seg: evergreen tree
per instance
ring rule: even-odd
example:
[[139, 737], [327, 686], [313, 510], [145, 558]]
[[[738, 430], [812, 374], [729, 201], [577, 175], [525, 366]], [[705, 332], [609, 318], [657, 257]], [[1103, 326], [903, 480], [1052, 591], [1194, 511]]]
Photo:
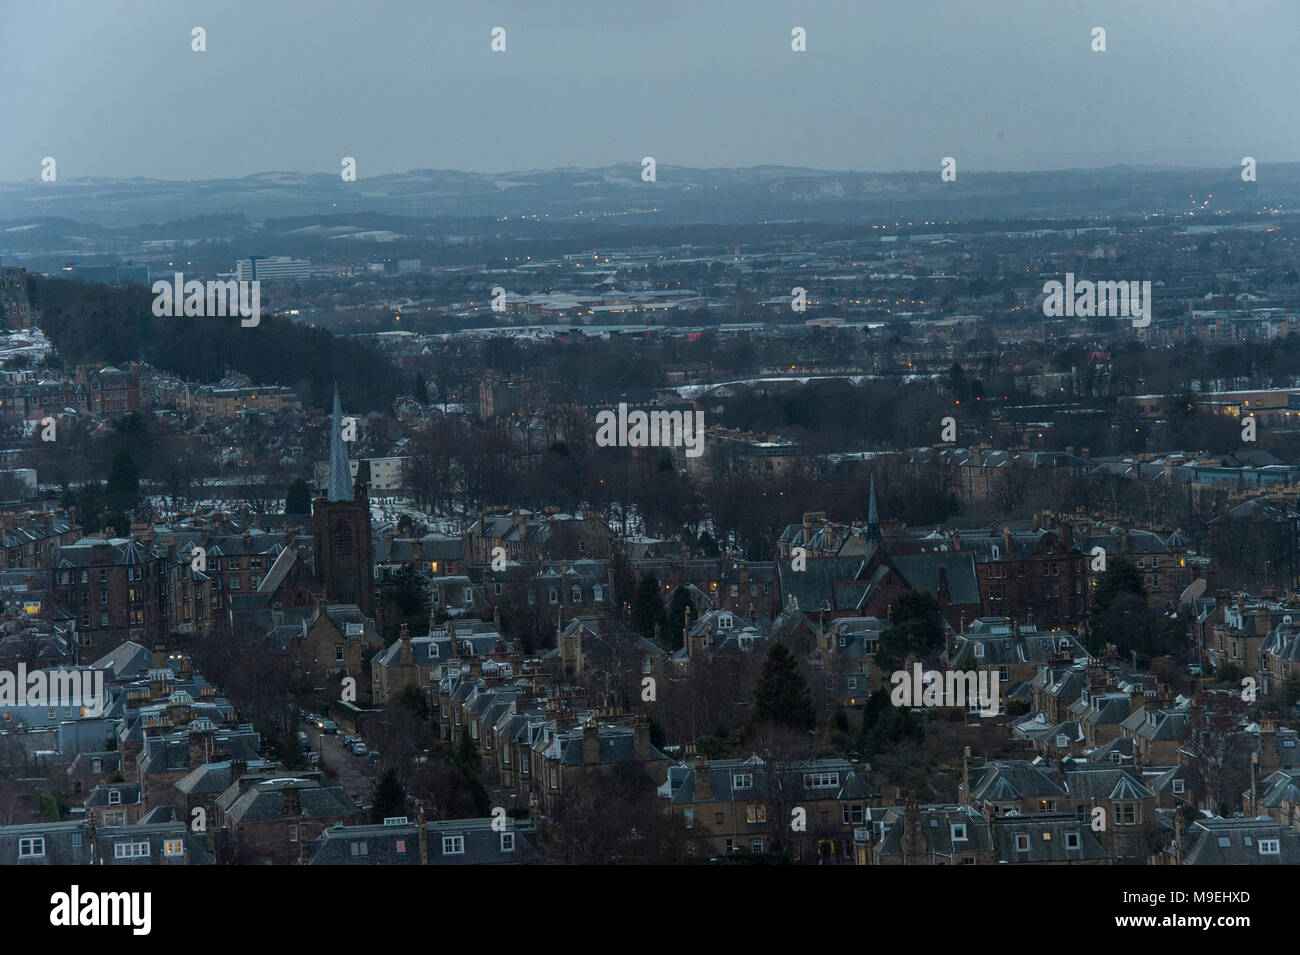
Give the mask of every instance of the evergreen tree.
[[1094, 593], [1094, 616], [1098, 617], [1104, 614], [1115, 598], [1126, 593], [1145, 599], [1148, 596], [1140, 574], [1131, 558], [1122, 555], [1111, 561], [1106, 571], [1101, 575]]
[[370, 815], [372, 824], [381, 824], [385, 818], [405, 815], [405, 791], [394, 770], [390, 769], [381, 778], [376, 788]]
[[60, 818], [60, 812], [57, 800], [52, 794], [46, 793], [42, 793], [39, 798], [40, 815], [39, 817], [41, 822], [57, 822]]
[[645, 637], [651, 639], [654, 635], [654, 627], [656, 623], [663, 627], [669, 622], [659, 595], [659, 585], [656, 577], [651, 575], [641, 579], [636, 589], [632, 604], [632, 616], [631, 627]]
[[112, 501], [120, 501], [127, 506], [133, 505], [138, 497], [139, 484], [138, 471], [130, 452], [124, 449], [114, 457], [111, 467], [106, 491]]
[[907, 591], [900, 595], [891, 610], [890, 620], [891, 626], [881, 633], [877, 662], [882, 669], [888, 670], [900, 667], [907, 656], [924, 657], [943, 647], [945, 621], [938, 600], [929, 591]]
[[1139, 598], [1145, 603], [1147, 594], [1141, 575], [1132, 559], [1124, 554], [1111, 561], [1101, 576], [1093, 593], [1093, 604], [1089, 625], [1088, 650], [1099, 653], [1109, 641], [1101, 626], [1111, 607], [1118, 598], [1127, 595]]
[[815, 710], [811, 693], [794, 657], [784, 643], [776, 642], [770, 649], [755, 691], [753, 725], [759, 726], [771, 723], [799, 730], [812, 730], [816, 724]]
[[286, 494], [284, 511], [285, 515], [309, 515], [311, 511], [311, 498], [310, 489], [303, 479], [297, 479], [289, 485]]
[[481, 779], [481, 762], [474, 744], [469, 735], [465, 734], [452, 762], [465, 778], [479, 816], [489, 816], [491, 808], [491, 799]]

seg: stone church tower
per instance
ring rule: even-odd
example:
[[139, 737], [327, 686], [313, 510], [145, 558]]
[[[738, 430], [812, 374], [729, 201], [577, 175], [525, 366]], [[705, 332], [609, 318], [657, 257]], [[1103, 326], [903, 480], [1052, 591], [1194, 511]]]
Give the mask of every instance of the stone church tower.
[[356, 604], [366, 616], [374, 616], [373, 555], [368, 491], [360, 482], [360, 468], [357, 481], [353, 484], [343, 433], [343, 417], [336, 385], [334, 396], [328, 476], [326, 496], [313, 501], [314, 570], [329, 603]]

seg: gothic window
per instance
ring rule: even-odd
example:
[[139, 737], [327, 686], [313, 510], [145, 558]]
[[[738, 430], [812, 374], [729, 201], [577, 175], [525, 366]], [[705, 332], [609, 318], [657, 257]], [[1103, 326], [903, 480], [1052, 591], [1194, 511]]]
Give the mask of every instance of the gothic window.
[[353, 534], [350, 525], [346, 523], [341, 523], [335, 528], [333, 545], [336, 554], [350, 554], [353, 549]]

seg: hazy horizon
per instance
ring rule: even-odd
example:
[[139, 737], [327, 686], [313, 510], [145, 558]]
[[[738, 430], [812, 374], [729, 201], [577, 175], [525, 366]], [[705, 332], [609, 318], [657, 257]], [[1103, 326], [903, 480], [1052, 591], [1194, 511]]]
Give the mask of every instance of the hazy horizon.
[[[1155, 0], [1136, 9], [1121, 0], [1046, 5], [1030, 0], [980, 3], [922, 0], [881, 10], [831, 1], [792, 5], [771, 1], [703, 7], [675, 0], [643, 6], [581, 2], [542, 7], [526, 0], [428, 5], [379, 0], [361, 5], [342, 0], [296, 5], [237, 0], [218, 6], [183, 0], [156, 9], [141, 2], [28, 4], [0, 0], [7, 27], [0, 35], [0, 102], [13, 117], [0, 158], [0, 182], [38, 181], [43, 156], [57, 159], [59, 181], [137, 178], [182, 181], [232, 179], [278, 171], [337, 174], [342, 156], [356, 157], [358, 179], [428, 169], [486, 174], [610, 166], [653, 156], [661, 168], [732, 169], [771, 165], [866, 174], [938, 170], [941, 157], [955, 156], [960, 172], [1033, 172], [1132, 166], [1184, 169], [1236, 168], [1247, 154], [1263, 164], [1300, 161], [1296, 98], [1300, 14], [1288, 0], [1238, 4]], [[1091, 51], [1091, 30], [1106, 28], [1107, 52]], [[791, 50], [791, 29], [805, 28], [807, 52]], [[506, 52], [492, 52], [491, 30], [506, 28]], [[192, 28], [206, 30], [206, 52], [191, 50]]]

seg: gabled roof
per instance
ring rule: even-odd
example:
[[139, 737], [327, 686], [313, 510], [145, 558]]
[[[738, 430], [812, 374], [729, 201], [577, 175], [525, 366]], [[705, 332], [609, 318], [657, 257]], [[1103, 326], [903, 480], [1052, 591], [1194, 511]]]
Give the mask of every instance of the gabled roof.
[[1068, 794], [1044, 770], [1030, 762], [1017, 760], [993, 762], [981, 768], [979, 777], [971, 784], [971, 799], [976, 800], [1007, 801], [1029, 798], [1051, 797], [1056, 799], [1063, 798]]

